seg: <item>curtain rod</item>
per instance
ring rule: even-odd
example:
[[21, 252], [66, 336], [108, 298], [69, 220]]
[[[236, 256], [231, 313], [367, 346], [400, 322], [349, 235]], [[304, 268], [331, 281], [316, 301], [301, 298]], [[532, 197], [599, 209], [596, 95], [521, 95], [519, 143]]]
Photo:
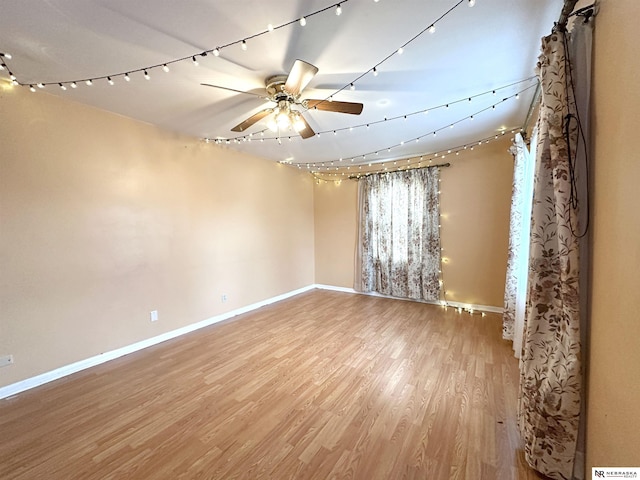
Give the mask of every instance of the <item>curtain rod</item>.
[[564, 5], [559, 18], [554, 27], [554, 31], [563, 31], [566, 29], [566, 25], [569, 18], [579, 0], [565, 0]]
[[[408, 171], [406, 170], [393, 170], [386, 172], [373, 172], [365, 173], [358, 175], [352, 175], [347, 178], [350, 179], [357, 179], [371, 175], [378, 174], [382, 174], [382, 175], [390, 173], [394, 173], [400, 171]], [[416, 168], [411, 168], [411, 170], [425, 169], [434, 168], [446, 168], [452, 165], [449, 163], [442, 163], [444, 164], [439, 164], [422, 167]]]

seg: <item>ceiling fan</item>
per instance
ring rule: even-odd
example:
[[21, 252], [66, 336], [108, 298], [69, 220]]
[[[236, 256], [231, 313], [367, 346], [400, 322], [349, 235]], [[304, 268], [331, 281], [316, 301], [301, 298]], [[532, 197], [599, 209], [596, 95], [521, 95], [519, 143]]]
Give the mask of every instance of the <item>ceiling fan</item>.
[[304, 139], [312, 137], [316, 134], [303, 116], [304, 111], [313, 109], [358, 115], [363, 111], [363, 104], [359, 103], [314, 99], [301, 99], [301, 92], [318, 72], [318, 68], [311, 64], [298, 59], [294, 63], [289, 75], [278, 75], [267, 78], [265, 82], [266, 90], [266, 95], [263, 95], [205, 83], [201, 85], [253, 95], [275, 103], [274, 107], [267, 108], [249, 117], [230, 130], [236, 132], [243, 132], [263, 118], [271, 116], [267, 125], [273, 131], [292, 129], [298, 133]]

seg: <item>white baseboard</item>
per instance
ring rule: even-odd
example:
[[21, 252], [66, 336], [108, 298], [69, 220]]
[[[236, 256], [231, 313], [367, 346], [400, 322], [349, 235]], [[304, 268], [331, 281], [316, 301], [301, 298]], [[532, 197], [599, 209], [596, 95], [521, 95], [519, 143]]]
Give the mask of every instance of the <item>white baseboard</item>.
[[[350, 288], [319, 284], [314, 284], [295, 290], [219, 315], [204, 320], [139, 342], [91, 357], [15, 383], [0, 388], [0, 400], [47, 383], [123, 356], [166, 341], [228, 319], [257, 309], [313, 289], [320, 289], [382, 297], [393, 298], [373, 292], [369, 293], [356, 292], [354, 289]], [[489, 306], [466, 304], [455, 302], [448, 302], [448, 305], [453, 307], [470, 308], [479, 311], [502, 313], [502, 308]], [[425, 302], [427, 303], [438, 304], [437, 302]]]
[[0, 388], [0, 400], [86, 369], [163, 342], [211, 325], [251, 311], [270, 304], [316, 288], [315, 284], [295, 290], [216, 316], [207, 319], [139, 342], [91, 357], [18, 382]]
[[[351, 293], [359, 294], [378, 297], [398, 299], [398, 300], [415, 301], [431, 304], [439, 305], [442, 303], [435, 301], [425, 301], [389, 296], [377, 293], [378, 292], [358, 292], [351, 288], [332, 286], [331, 285], [315, 284], [314, 288]], [[502, 314], [505, 310], [501, 307], [491, 306], [475, 304], [447, 301], [448, 306], [456, 308], [461, 308], [466, 310], [473, 309], [474, 311], [485, 312]]]

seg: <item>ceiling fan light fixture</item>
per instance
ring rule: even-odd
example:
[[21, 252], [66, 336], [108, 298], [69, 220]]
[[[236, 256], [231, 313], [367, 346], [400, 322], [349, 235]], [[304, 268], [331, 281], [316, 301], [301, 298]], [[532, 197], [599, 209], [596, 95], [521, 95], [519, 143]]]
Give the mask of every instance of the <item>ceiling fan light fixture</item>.
[[305, 129], [307, 127], [306, 126], [299, 113], [294, 116], [293, 126], [294, 130], [298, 133]]
[[276, 116], [275, 120], [279, 128], [284, 130], [290, 126], [291, 126], [291, 120], [290, 115], [288, 112], [281, 110]]

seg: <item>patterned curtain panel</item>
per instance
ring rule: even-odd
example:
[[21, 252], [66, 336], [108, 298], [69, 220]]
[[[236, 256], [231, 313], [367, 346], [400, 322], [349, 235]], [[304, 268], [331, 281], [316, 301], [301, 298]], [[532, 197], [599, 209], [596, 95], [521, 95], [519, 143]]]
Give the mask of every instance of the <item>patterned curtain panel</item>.
[[440, 287], [439, 185], [439, 170], [435, 168], [426, 168], [391, 173], [370, 175], [359, 179], [360, 216], [358, 264], [356, 275], [356, 289], [365, 292], [376, 292], [391, 296], [434, 301], [440, 299]]
[[565, 51], [565, 33], [559, 31], [543, 39], [538, 68], [542, 89], [542, 98], [538, 122], [538, 137], [531, 232], [527, 309], [522, 355], [520, 363], [521, 376], [519, 406], [519, 424], [525, 444], [525, 457], [533, 468], [554, 479], [572, 479], [580, 410], [581, 388], [579, 296], [578, 287], [578, 255], [576, 211], [572, 207], [571, 189], [572, 169], [570, 154], [576, 151], [577, 131], [572, 91], [566, 88], [570, 83], [570, 70]]
[[520, 133], [516, 134], [510, 151], [514, 157], [514, 170], [510, 216], [510, 229], [508, 259], [505, 287], [503, 321], [503, 339], [512, 340], [515, 356], [519, 358], [521, 354], [525, 312], [528, 271], [530, 229], [531, 218], [533, 181], [535, 161], [535, 143], [537, 139], [537, 133], [534, 129], [531, 140], [532, 152], [528, 148]]

